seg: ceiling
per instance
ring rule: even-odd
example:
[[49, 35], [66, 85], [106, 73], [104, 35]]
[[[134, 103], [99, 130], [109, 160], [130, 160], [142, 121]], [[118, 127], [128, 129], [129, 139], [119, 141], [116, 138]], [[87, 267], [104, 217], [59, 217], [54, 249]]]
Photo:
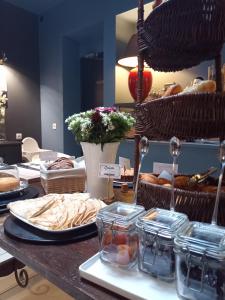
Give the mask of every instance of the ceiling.
[[24, 9], [35, 14], [40, 15], [53, 8], [61, 3], [65, 1], [66, 0], [4, 0], [14, 5]]

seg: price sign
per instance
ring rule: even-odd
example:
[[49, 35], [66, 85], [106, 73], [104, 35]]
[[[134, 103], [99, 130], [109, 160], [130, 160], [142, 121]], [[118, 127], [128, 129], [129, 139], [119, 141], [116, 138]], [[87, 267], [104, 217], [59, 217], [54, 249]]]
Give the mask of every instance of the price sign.
[[[172, 173], [172, 164], [168, 164], [164, 163], [154, 162], [153, 165], [153, 173], [158, 174], [159, 174], [163, 171], [168, 171], [166, 172]], [[179, 172], [178, 171], [178, 166], [179, 165], [175, 164], [175, 173]]]
[[111, 178], [120, 179], [121, 177], [120, 169], [120, 165], [118, 164], [114, 164], [100, 163], [99, 168], [99, 177], [104, 178]]

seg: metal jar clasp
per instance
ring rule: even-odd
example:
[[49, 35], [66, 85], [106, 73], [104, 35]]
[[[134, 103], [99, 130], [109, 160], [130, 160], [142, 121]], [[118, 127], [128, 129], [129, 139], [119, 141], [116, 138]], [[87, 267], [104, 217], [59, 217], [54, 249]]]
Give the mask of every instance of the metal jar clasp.
[[[207, 262], [206, 251], [204, 251], [202, 255], [199, 257], [190, 253], [189, 249], [187, 249], [188, 253], [186, 255], [187, 273], [187, 275], [185, 279], [185, 283], [188, 288], [193, 291], [201, 293], [203, 291], [204, 287], [204, 280], [208, 265], [207, 266]], [[195, 268], [193, 267], [196, 267], [201, 270], [200, 283], [200, 288], [194, 288], [191, 283], [190, 277], [191, 269]]]

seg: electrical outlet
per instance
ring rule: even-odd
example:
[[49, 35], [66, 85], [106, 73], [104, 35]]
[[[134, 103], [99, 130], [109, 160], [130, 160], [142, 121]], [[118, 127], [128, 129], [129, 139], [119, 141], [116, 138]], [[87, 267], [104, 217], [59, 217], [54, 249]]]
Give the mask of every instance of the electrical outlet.
[[22, 133], [16, 133], [16, 140], [22, 140]]
[[56, 130], [56, 123], [52, 123], [52, 129], [55, 130]]

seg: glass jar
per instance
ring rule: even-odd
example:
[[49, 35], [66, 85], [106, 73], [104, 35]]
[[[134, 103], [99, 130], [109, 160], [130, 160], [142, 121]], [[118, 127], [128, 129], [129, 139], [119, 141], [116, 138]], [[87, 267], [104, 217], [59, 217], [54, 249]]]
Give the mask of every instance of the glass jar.
[[18, 179], [19, 179], [19, 173], [18, 169], [16, 165], [9, 165], [2, 162], [0, 158], [0, 177], [14, 177]]
[[0, 162], [0, 193], [3, 193], [12, 191], [16, 190], [20, 187], [20, 183], [19, 174], [17, 166], [10, 165]]
[[120, 202], [116, 202], [103, 208], [99, 211], [97, 215], [96, 222], [98, 229], [99, 238], [100, 246], [100, 256], [103, 261], [108, 262], [117, 266], [122, 267], [128, 268], [133, 266], [137, 262], [138, 244], [138, 236], [135, 224], [137, 218], [140, 214], [144, 212], [144, 207], [137, 205], [129, 204]]
[[184, 214], [172, 211], [156, 208], [151, 209], [145, 214], [139, 217], [136, 223], [138, 229], [139, 237], [139, 242], [138, 265], [140, 270], [147, 273], [159, 278], [165, 281], [170, 282], [175, 279], [175, 257], [173, 249], [174, 243], [174, 238], [176, 233], [184, 226], [188, 224], [188, 217]]
[[175, 247], [174, 249], [176, 258], [177, 292], [181, 299], [200, 300], [225, 300], [225, 228], [208, 224], [196, 222], [190, 222], [188, 226], [178, 234], [175, 240]]

